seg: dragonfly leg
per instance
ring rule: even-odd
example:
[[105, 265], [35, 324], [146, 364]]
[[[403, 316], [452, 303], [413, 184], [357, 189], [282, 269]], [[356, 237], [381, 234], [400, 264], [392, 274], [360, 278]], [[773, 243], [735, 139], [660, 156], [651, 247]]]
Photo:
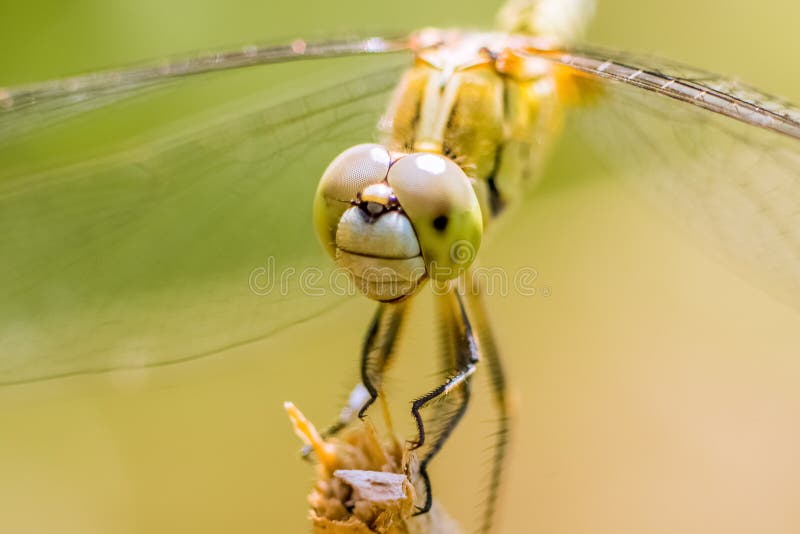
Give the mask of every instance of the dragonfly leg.
[[[362, 382], [356, 385], [352, 391], [345, 406], [341, 411], [338, 420], [322, 432], [321, 436], [325, 438], [336, 435], [357, 417], [363, 418], [367, 410], [379, 396], [381, 390], [383, 375], [390, 361], [401, 326], [406, 313], [407, 303], [403, 301], [396, 303], [380, 303], [369, 327], [362, 350], [361, 359], [361, 372]], [[309, 456], [312, 450], [309, 445], [302, 449], [301, 454], [305, 459]]]
[[349, 396], [347, 403], [340, 412], [338, 420], [327, 428], [321, 432], [321, 436], [325, 438], [336, 435], [350, 423], [354, 419], [361, 409], [369, 399], [369, 391], [360, 383], [354, 387]]
[[[444, 350], [443, 354], [452, 373], [445, 382], [414, 401], [411, 411], [417, 426], [418, 438], [412, 445], [412, 449], [422, 449], [418, 471], [420, 481], [424, 486], [425, 500], [423, 505], [417, 507], [417, 514], [428, 512], [432, 504], [431, 484], [427, 471], [428, 464], [442, 447], [466, 412], [470, 395], [470, 377], [474, 373], [479, 356], [475, 337], [461, 297], [457, 292], [451, 290], [441, 297], [440, 304], [442, 313]], [[423, 422], [421, 410], [429, 406], [435, 409], [434, 416]], [[430, 423], [434, 424], [436, 428], [430, 429]]]
[[396, 303], [381, 303], [378, 308], [368, 331], [362, 351], [361, 362], [361, 373], [362, 385], [366, 389], [368, 396], [357, 412], [358, 417], [363, 420], [367, 410], [375, 401], [381, 392], [384, 373], [391, 359], [407, 307], [407, 301], [401, 301]]
[[495, 436], [489, 492], [480, 532], [489, 532], [493, 522], [502, 476], [504, 461], [510, 440], [511, 412], [507, 396], [507, 390], [506, 377], [501, 358], [491, 331], [483, 301], [483, 291], [477, 277], [468, 272], [469, 285], [468, 298], [480, 349], [488, 368], [490, 386], [493, 396], [494, 405], [498, 413], [497, 430]]

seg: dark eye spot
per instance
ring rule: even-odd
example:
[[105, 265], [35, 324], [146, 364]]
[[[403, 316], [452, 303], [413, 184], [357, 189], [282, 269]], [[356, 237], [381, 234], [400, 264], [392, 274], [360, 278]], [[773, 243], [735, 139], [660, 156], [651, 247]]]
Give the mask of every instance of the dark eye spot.
[[436, 230], [441, 232], [445, 230], [448, 224], [448, 217], [444, 215], [440, 215], [433, 220], [433, 225]]

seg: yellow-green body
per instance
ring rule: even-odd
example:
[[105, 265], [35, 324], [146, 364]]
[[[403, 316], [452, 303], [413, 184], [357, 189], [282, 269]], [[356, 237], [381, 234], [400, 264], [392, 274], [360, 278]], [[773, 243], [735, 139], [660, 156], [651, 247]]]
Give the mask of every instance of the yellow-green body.
[[[530, 37], [502, 34], [424, 30], [415, 35], [417, 51], [414, 63], [404, 74], [379, 125], [381, 144], [355, 146], [338, 156], [324, 173], [315, 200], [315, 223], [320, 240], [340, 267], [345, 268], [362, 292], [375, 300], [392, 301], [412, 296], [425, 280], [447, 281], [458, 277], [474, 262], [485, 227], [519, 192], [522, 182], [534, 182], [550, 142], [561, 129], [562, 100], [571, 82], [550, 62], [525, 53], [534, 42]], [[410, 223], [387, 233], [385, 224], [377, 224], [382, 214], [393, 210]], [[404, 255], [393, 252], [403, 243]]]

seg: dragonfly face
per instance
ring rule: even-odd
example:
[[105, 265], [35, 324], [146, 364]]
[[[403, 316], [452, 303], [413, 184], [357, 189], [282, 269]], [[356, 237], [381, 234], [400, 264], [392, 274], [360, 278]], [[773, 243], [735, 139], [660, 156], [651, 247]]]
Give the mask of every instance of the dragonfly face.
[[347, 150], [333, 161], [322, 177], [315, 198], [314, 212], [318, 238], [338, 264], [349, 273], [359, 289], [370, 298], [384, 302], [395, 301], [412, 295], [428, 277], [438, 281], [446, 281], [461, 275], [474, 259], [474, 254], [454, 256], [453, 250], [459, 246], [477, 252], [482, 232], [482, 220], [478, 202], [467, 177], [457, 165], [445, 157], [434, 154], [391, 154], [381, 145], [360, 145]]

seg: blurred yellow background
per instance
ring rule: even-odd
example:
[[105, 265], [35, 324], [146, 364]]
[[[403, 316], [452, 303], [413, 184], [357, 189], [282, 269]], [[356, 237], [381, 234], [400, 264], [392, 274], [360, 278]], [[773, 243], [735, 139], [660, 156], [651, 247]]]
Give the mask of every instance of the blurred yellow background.
[[[493, 235], [481, 253], [483, 265], [534, 266], [551, 295], [492, 297], [488, 305], [508, 365], [518, 412], [501, 511], [499, 532], [586, 533], [795, 533], [800, 531], [800, 357], [800, 315], [733, 274], [617, 184], [581, 179], [580, 185], [531, 196]], [[305, 498], [314, 474], [297, 456], [299, 445], [282, 412], [282, 401], [292, 400], [321, 426], [334, 417], [357, 375], [358, 349], [373, 306], [363, 299], [351, 299], [332, 312], [216, 356], [177, 365], [54, 380], [0, 389], [0, 531], [18, 533], [307, 532]], [[426, 25], [488, 27], [500, 2], [335, 2], [304, 5], [243, 1], [148, 2], [31, 2], [4, 6], [0, 26], [0, 85], [4, 86], [178, 53], [252, 41], [370, 31], [401, 31]], [[793, 67], [799, 4], [785, 0], [761, 2], [690, 0], [657, 3], [611, 0], [600, 3], [587, 41], [633, 51], [650, 52], [737, 77], [800, 102], [800, 71]], [[493, 417], [487, 396], [477, 393], [469, 416], [432, 467], [435, 496], [465, 526], [475, 521], [488, 466]], [[390, 390], [399, 405], [431, 380], [430, 370], [418, 371], [435, 347], [429, 298], [423, 295], [400, 348], [399, 363]], [[552, 172], [575, 154], [558, 152]], [[91, 339], [91, 330], [74, 333]]]

